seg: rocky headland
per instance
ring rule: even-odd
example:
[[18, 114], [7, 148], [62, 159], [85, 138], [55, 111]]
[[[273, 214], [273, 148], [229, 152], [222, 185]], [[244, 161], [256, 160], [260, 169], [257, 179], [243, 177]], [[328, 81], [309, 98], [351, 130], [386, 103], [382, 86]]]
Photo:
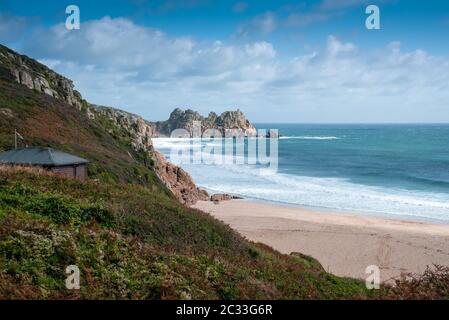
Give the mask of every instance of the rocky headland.
[[[157, 176], [179, 201], [187, 205], [193, 204], [200, 200], [209, 200], [210, 198], [207, 192], [198, 188], [189, 174], [181, 168], [169, 162], [162, 154], [155, 150], [151, 139], [155, 137], [169, 137], [172, 131], [178, 129], [184, 129], [193, 137], [194, 121], [201, 121], [201, 133], [208, 129], [217, 129], [224, 136], [227, 129], [245, 136], [256, 136], [256, 130], [240, 110], [223, 112], [220, 116], [213, 112], [206, 117], [201, 116], [198, 112], [188, 109], [184, 111], [176, 107], [167, 121], [151, 122], [144, 119], [138, 115], [114, 108], [92, 104], [83, 99], [81, 94], [74, 89], [73, 81], [57, 73], [39, 62], [24, 55], [19, 54], [4, 46], [0, 45], [0, 76], [23, 85], [30, 89], [61, 100], [85, 113], [90, 121], [96, 121], [103, 126], [108, 125], [106, 129], [111, 136], [123, 136], [130, 140], [131, 146], [135, 151], [146, 154], [150, 161], [147, 165], [152, 167]], [[0, 113], [6, 117], [13, 117], [12, 111], [6, 108], [1, 108]]]
[[[174, 130], [179, 129], [185, 129], [191, 137], [200, 135], [206, 131], [213, 129], [218, 130], [223, 137], [226, 136], [226, 132], [230, 132], [234, 135], [241, 136], [257, 136], [257, 129], [247, 120], [244, 114], [240, 110], [232, 111], [226, 111], [219, 115], [214, 112], [209, 113], [209, 114], [206, 118], [197, 112], [190, 109], [184, 111], [177, 107], [170, 115], [169, 119], [165, 121], [156, 122], [153, 124], [155, 129], [154, 135], [161, 137], [169, 137]], [[194, 122], [201, 122], [200, 132], [195, 132]]]

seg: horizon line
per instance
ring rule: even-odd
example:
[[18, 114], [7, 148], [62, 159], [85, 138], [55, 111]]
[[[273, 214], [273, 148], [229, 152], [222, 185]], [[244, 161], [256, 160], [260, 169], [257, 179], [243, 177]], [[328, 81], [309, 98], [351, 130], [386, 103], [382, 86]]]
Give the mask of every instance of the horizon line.
[[261, 121], [257, 122], [250, 122], [253, 124], [288, 124], [309, 125], [449, 125], [449, 122], [264, 122]]

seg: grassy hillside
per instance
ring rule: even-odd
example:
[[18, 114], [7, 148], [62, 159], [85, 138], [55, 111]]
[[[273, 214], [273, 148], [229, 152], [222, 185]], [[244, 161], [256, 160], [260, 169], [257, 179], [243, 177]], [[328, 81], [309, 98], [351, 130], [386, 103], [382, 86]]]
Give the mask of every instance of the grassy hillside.
[[98, 115], [95, 120], [89, 120], [85, 113], [61, 100], [33, 91], [22, 85], [15, 83], [7, 70], [0, 65], [0, 151], [14, 148], [14, 129], [18, 129], [29, 145], [54, 147], [89, 159], [91, 163], [88, 167], [88, 173], [91, 178], [107, 181], [114, 181], [138, 183], [157, 188], [161, 187], [150, 167], [151, 162], [144, 153], [137, 152], [132, 148], [129, 134], [120, 130], [107, 119]]
[[[292, 256], [283, 255], [263, 245], [248, 242], [229, 228], [203, 212], [185, 207], [167, 196], [165, 192], [155, 191], [136, 184], [85, 182], [59, 177], [42, 170], [0, 167], [0, 299], [371, 299], [449, 299], [449, 269], [440, 267], [407, 281], [398, 281], [395, 287], [384, 286], [380, 291], [368, 291], [361, 281], [337, 277], [326, 272], [315, 259], [299, 254]], [[81, 270], [81, 287], [79, 291], [70, 291], [65, 288], [65, 267], [76, 264]]]
[[[307, 257], [282, 255], [266, 247], [247, 242], [226, 226], [204, 213], [184, 207], [171, 199], [164, 193], [133, 184], [101, 183], [90, 181], [82, 182], [55, 176], [43, 171], [1, 168], [0, 173], [0, 298], [86, 298], [175, 299], [182, 298], [203, 299], [270, 298], [288, 299], [301, 298], [364, 298], [367, 294], [362, 283], [354, 280], [339, 278], [326, 273], [316, 261]], [[75, 263], [81, 270], [81, 291], [73, 293], [65, 289], [65, 267]]]

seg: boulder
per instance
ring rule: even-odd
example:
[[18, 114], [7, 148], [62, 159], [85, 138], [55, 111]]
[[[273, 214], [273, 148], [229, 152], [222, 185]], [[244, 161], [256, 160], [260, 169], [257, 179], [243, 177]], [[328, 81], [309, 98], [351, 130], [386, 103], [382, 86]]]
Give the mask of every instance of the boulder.
[[223, 201], [227, 201], [235, 199], [243, 199], [240, 197], [228, 194], [215, 194], [210, 197], [210, 201], [217, 202]]
[[26, 86], [30, 89], [32, 89], [34, 88], [34, 84], [33, 79], [29, 73], [25, 71], [19, 71], [19, 73], [20, 83]]
[[0, 108], [0, 116], [2, 116], [8, 118], [13, 118], [14, 116], [14, 114], [12, 110], [8, 108]]

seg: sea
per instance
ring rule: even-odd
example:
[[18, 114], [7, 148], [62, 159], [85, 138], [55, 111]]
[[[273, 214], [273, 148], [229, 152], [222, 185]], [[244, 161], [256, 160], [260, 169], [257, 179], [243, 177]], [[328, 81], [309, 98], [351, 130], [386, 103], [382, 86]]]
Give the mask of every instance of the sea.
[[[420, 221], [449, 224], [449, 125], [442, 124], [290, 124], [261, 123], [254, 125], [259, 129], [277, 129], [280, 136], [277, 142], [277, 159], [276, 170], [266, 170], [267, 164], [253, 161], [218, 162], [208, 161], [189, 161], [173, 154], [186, 152], [197, 157], [205, 152], [210, 158], [211, 148], [218, 145], [216, 139], [205, 139], [159, 138], [153, 139], [155, 148], [187, 171], [198, 185], [212, 193], [230, 193], [244, 198], [323, 211], [345, 212], [355, 214]], [[248, 139], [232, 140], [235, 145], [234, 152], [237, 156], [238, 144], [248, 147]], [[273, 149], [268, 143], [267, 153]]]

